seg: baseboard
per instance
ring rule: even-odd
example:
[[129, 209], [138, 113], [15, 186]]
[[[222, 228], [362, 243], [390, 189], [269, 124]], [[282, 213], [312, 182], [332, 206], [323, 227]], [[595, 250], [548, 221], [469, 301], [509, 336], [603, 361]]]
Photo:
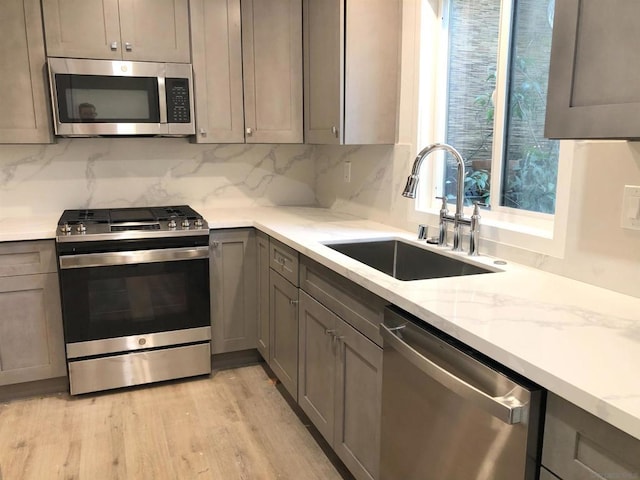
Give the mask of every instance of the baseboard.
[[250, 349], [241, 351], [213, 354], [211, 363], [213, 371], [234, 368], [256, 364], [264, 361], [259, 353], [257, 349]]
[[4, 402], [14, 400], [32, 397], [56, 394], [69, 392], [69, 385], [67, 377], [56, 377], [58, 378], [8, 385], [0, 387], [0, 401]]

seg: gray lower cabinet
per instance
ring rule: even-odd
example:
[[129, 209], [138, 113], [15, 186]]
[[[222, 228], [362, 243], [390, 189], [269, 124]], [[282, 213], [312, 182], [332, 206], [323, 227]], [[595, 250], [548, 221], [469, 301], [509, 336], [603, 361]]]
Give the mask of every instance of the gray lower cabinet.
[[539, 480], [559, 480], [558, 477], [557, 477], [547, 470], [546, 468], [542, 467], [540, 471]]
[[55, 264], [54, 243], [47, 241], [11, 242], [0, 244], [0, 326], [0, 386], [47, 379], [66, 376], [66, 369], [59, 287]]
[[274, 270], [270, 269], [270, 288], [270, 344], [269, 365], [275, 374], [290, 394], [297, 400], [298, 372], [298, 288]]
[[257, 274], [256, 278], [257, 282], [257, 349], [265, 361], [269, 362], [270, 342], [270, 320], [269, 297], [270, 293], [269, 276], [269, 236], [260, 231], [256, 231], [257, 260]]
[[210, 234], [210, 271], [211, 293], [212, 352], [216, 354], [255, 348], [256, 340], [256, 318], [257, 314], [256, 297], [256, 247], [255, 230], [251, 228], [244, 229], [212, 230]]
[[330, 310], [300, 289], [299, 328], [299, 370], [298, 403], [357, 480], [379, 478], [379, 464], [382, 364], [382, 349]]
[[547, 404], [542, 460], [542, 465], [560, 479], [567, 480], [640, 479], [640, 441], [619, 430], [576, 406], [549, 392]]
[[640, 138], [640, 91], [637, 87], [640, 59], [640, 31], [636, 21], [640, 16], [640, 2], [633, 0], [590, 1], [586, 0], [557, 0], [555, 4], [551, 58], [550, 65], [545, 130], [545, 137], [575, 139]]
[[0, 89], [3, 93], [0, 98], [0, 143], [52, 143], [53, 139], [50, 119], [47, 80], [44, 66], [45, 62], [45, 48], [42, 27], [42, 18], [39, 0], [4, 0], [1, 7], [0, 22], [1, 35], [0, 40]]

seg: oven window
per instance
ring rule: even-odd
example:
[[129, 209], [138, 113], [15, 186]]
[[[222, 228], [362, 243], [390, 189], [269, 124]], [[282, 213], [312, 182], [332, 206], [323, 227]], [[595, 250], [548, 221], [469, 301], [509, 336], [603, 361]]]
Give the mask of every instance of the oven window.
[[143, 264], [70, 269], [61, 271], [61, 278], [66, 342], [70, 343], [199, 327], [210, 325], [208, 259]]
[[156, 77], [132, 77], [56, 74], [55, 77], [60, 123], [160, 123], [158, 96], [158, 82]]

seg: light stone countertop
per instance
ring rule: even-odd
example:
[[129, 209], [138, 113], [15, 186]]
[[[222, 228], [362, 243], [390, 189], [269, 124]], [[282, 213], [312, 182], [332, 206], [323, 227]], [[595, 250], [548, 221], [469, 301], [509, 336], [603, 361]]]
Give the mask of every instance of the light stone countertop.
[[[640, 377], [634, 370], [640, 366], [640, 299], [509, 262], [503, 266], [493, 265], [496, 259], [483, 256], [473, 258], [473, 262], [503, 271], [499, 273], [404, 282], [390, 277], [326, 247], [322, 242], [382, 238], [399, 238], [425, 246], [424, 242], [416, 242], [414, 233], [324, 209], [299, 207], [258, 207], [234, 209], [197, 208], [213, 228], [255, 227], [467, 344], [549, 390], [640, 440]], [[19, 222], [0, 218], [0, 241], [54, 238], [57, 216], [49, 219], [42, 217], [30, 222]], [[447, 255], [460, 255], [469, 260], [467, 254], [454, 254], [448, 249], [426, 246]]]

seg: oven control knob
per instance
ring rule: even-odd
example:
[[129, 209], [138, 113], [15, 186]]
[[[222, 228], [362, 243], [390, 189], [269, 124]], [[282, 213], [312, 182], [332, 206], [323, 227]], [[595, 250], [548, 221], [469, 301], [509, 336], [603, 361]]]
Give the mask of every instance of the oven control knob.
[[86, 231], [86, 227], [83, 223], [79, 223], [76, 228], [78, 232], [83, 233], [87, 232]]
[[194, 222], [194, 226], [198, 228], [202, 228], [203, 224], [202, 220], [200, 219], [196, 219]]
[[146, 340], [145, 338], [141, 338], [138, 340], [138, 344], [141, 346], [144, 346], [146, 344]]
[[65, 222], [60, 228], [61, 232], [67, 234], [71, 233], [71, 226], [67, 223]]
[[188, 219], [184, 219], [181, 223], [182, 227], [185, 228], [189, 228], [190, 224], [189, 220]]
[[177, 225], [174, 219], [171, 219], [168, 223], [168, 227], [172, 229], [175, 229]]

